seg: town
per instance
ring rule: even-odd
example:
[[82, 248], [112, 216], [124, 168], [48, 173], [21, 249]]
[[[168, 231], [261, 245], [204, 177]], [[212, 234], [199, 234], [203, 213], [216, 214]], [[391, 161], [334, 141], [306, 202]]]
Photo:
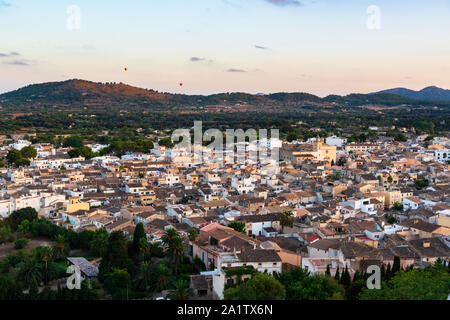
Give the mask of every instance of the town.
[[[232, 150], [242, 150], [246, 161], [225, 161], [206, 146], [202, 146], [204, 161], [191, 156], [191, 150], [166, 143], [168, 138], [157, 139], [143, 152], [127, 152], [122, 155], [100, 152], [109, 146], [71, 135], [62, 136], [64, 144], [32, 143], [31, 133], [13, 133], [0, 137], [0, 234], [0, 272], [21, 284], [20, 295], [42, 295], [71, 294], [66, 287], [67, 266], [76, 265], [82, 274], [84, 298], [121, 299], [201, 299], [368, 299], [382, 291], [390, 299], [397, 289], [370, 290], [366, 288], [367, 268], [374, 265], [381, 267], [383, 281], [393, 281], [405, 273], [442, 269], [448, 279], [450, 264], [450, 140], [447, 135], [433, 136], [404, 130], [404, 140], [385, 135], [392, 128], [372, 127], [377, 137], [366, 142], [352, 142], [344, 135], [284, 141], [274, 138], [261, 141], [269, 151], [279, 153], [278, 161], [255, 161], [250, 156], [251, 142], [236, 142]], [[276, 289], [272, 292], [252, 292], [251, 281], [272, 283]], [[446, 298], [448, 294], [444, 289], [431, 293], [434, 299]], [[42, 272], [33, 271], [31, 264], [40, 264]], [[296, 281], [302, 282], [302, 291], [293, 287]], [[50, 270], [47, 263], [54, 263], [55, 271]], [[316, 291], [308, 289], [308, 282]]]

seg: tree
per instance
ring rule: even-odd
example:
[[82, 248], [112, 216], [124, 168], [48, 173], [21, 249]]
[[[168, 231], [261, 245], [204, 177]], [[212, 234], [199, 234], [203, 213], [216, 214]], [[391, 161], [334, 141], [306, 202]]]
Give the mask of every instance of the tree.
[[33, 281], [36, 281], [36, 283], [40, 283], [42, 279], [42, 266], [33, 256], [32, 258], [28, 258], [25, 262], [21, 264], [20, 269], [19, 267], [18, 278], [22, 281], [23, 281], [26, 286], [30, 286]]
[[138, 223], [135, 228], [133, 236], [133, 250], [135, 255], [139, 255], [141, 250], [141, 247], [143, 243], [141, 240], [144, 239], [146, 243], [147, 241], [147, 239], [143, 223]]
[[30, 285], [29, 293], [28, 298], [29, 296], [29, 300], [38, 300], [39, 293], [38, 284], [35, 278], [33, 278]]
[[395, 202], [393, 205], [393, 209], [397, 211], [399, 211], [403, 210], [403, 204], [399, 203], [400, 202]]
[[137, 287], [143, 290], [145, 290], [150, 286], [152, 278], [152, 271], [153, 267], [152, 263], [148, 261], [144, 261], [140, 266], [140, 270], [139, 275]]
[[257, 273], [254, 277], [247, 281], [239, 285], [235, 288], [229, 288], [224, 291], [224, 296], [225, 300], [284, 300], [286, 297], [286, 291], [283, 285], [271, 275], [264, 273]]
[[34, 148], [30, 146], [26, 146], [20, 150], [20, 155], [21, 153], [22, 158], [29, 159], [36, 158], [37, 156], [37, 152]]
[[411, 269], [406, 271], [402, 270], [398, 271], [392, 279], [386, 282], [382, 282], [382, 288], [379, 290], [371, 290], [364, 288], [359, 297], [362, 300], [443, 300], [447, 299], [450, 289], [450, 274], [445, 266], [441, 265], [436, 265], [421, 269]]
[[96, 230], [93, 236], [93, 238], [89, 245], [90, 249], [90, 250], [93, 254], [98, 256], [101, 257], [105, 254], [108, 246], [109, 235], [105, 228], [101, 228], [101, 229]]
[[228, 226], [238, 232], [245, 233], [245, 224], [244, 222], [234, 221], [228, 225]]
[[180, 279], [178, 279], [174, 284], [174, 289], [169, 290], [168, 297], [172, 300], [186, 300], [191, 296], [193, 295], [193, 291], [190, 287], [189, 289], [189, 284], [186, 280]]
[[22, 249], [28, 244], [29, 240], [26, 238], [19, 238], [21, 239], [17, 239], [14, 243], [14, 249], [18, 250], [21, 249]]
[[161, 146], [164, 146], [169, 148], [173, 148], [174, 146], [174, 145], [171, 138], [169, 137], [164, 138], [160, 139], [158, 144]]
[[275, 276], [286, 289], [286, 299], [291, 300], [318, 300], [341, 299], [343, 295], [343, 288], [340, 287], [337, 280], [327, 276], [312, 276], [307, 270], [297, 267], [277, 275]]
[[13, 149], [12, 149], [8, 151], [6, 158], [10, 164], [17, 163], [22, 157], [22, 156], [19, 150]]
[[179, 236], [178, 232], [174, 228], [170, 228], [168, 229], [167, 229], [162, 237], [162, 240], [167, 249], [169, 257], [169, 265], [172, 265], [173, 260], [174, 256], [174, 245], [176, 240]]
[[159, 263], [155, 265], [155, 266], [151, 271], [151, 287], [154, 292], [160, 292], [164, 290], [168, 287], [170, 280], [171, 274], [169, 268], [165, 265], [161, 263]]
[[99, 270], [99, 280], [104, 281], [113, 268], [118, 269], [126, 269], [128, 265], [128, 252], [125, 237], [123, 231], [113, 231], [110, 235], [107, 248], [103, 257], [100, 263]]
[[197, 229], [193, 228], [189, 231], [189, 240], [193, 242], [198, 238], [198, 233]]
[[62, 234], [56, 236], [55, 240], [55, 244], [53, 248], [53, 256], [56, 261], [60, 261], [65, 260], [70, 250], [66, 239]]
[[325, 274], [327, 277], [331, 277], [330, 264], [328, 264], [327, 267]]
[[338, 281], [340, 280], [340, 276], [339, 267], [338, 265], [334, 278]]
[[40, 251], [41, 258], [44, 263], [44, 268], [43, 272], [44, 274], [44, 283], [46, 284], [48, 283], [49, 271], [49, 262], [51, 262], [53, 257], [53, 251], [50, 247], [46, 246], [42, 247], [39, 248], [41, 248]]
[[14, 230], [17, 230], [17, 227], [23, 222], [21, 221], [27, 220], [31, 222], [37, 219], [38, 217], [37, 211], [33, 208], [29, 207], [27, 207], [22, 209], [14, 211], [11, 213], [10, 217], [7, 218], [8, 223], [11, 225]]
[[294, 220], [292, 211], [286, 211], [281, 214], [280, 223], [281, 227], [282, 225], [282, 233], [284, 233], [284, 227], [287, 226], [292, 227], [293, 225]]
[[428, 184], [429, 184], [427, 180], [422, 180], [418, 179], [414, 181], [414, 185], [416, 189], [420, 190], [428, 186]]
[[83, 147], [83, 140], [81, 137], [77, 136], [72, 136], [64, 139], [63, 146], [64, 147], [68, 147], [79, 148]]
[[107, 285], [111, 292], [114, 299], [128, 300], [129, 289], [131, 282], [131, 277], [127, 270], [123, 269], [119, 269], [113, 268], [108, 277]]
[[400, 262], [400, 257], [396, 256], [395, 255], [393, 264], [392, 269], [392, 271], [391, 271], [393, 275], [399, 271], [401, 267]]
[[340, 282], [345, 288], [348, 288], [350, 286], [351, 282], [351, 278], [348, 270], [348, 266], [346, 265], [341, 277]]

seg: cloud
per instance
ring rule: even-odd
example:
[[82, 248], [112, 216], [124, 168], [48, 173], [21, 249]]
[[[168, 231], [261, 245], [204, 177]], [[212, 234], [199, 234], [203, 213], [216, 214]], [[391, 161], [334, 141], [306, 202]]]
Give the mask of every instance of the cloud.
[[191, 57], [190, 60], [192, 62], [207, 62], [211, 63], [213, 60], [208, 59], [204, 58], [196, 57]]
[[253, 46], [257, 49], [266, 50], [268, 50], [268, 48], [263, 46], [257, 45]]
[[247, 71], [240, 69], [229, 68], [231, 69], [226, 70], [226, 72], [235, 73], [243, 73]]
[[6, 61], [2, 63], [5, 64], [10, 65], [23, 66], [28, 66], [30, 65], [27, 61], [23, 60], [16, 60], [12, 61]]
[[16, 56], [20, 56], [20, 54], [16, 52], [12, 52], [8, 53], [0, 53], [0, 58], [4, 58]]
[[279, 6], [303, 6], [303, 3], [297, 0], [264, 0], [267, 2], [271, 4], [273, 4]]
[[0, 0], [0, 7], [10, 7], [11, 5], [11, 4], [5, 1]]

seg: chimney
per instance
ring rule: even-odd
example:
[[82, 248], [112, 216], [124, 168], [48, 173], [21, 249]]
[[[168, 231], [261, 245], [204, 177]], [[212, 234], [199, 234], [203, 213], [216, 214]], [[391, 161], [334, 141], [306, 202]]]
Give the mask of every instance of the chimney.
[[424, 241], [423, 244], [424, 249], [425, 248], [429, 248], [431, 243], [430, 241]]

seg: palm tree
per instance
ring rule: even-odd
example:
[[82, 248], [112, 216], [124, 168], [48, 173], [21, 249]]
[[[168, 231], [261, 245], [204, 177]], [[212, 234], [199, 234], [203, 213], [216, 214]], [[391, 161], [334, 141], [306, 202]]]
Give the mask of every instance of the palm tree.
[[182, 261], [182, 260], [185, 256], [185, 250], [186, 246], [185, 245], [184, 240], [182, 237], [178, 236], [173, 240], [172, 245], [172, 249], [173, 261], [175, 265], [175, 274], [178, 274], [178, 266]]
[[44, 272], [44, 281], [46, 285], [48, 282], [49, 268], [48, 264], [50, 260], [51, 261], [53, 257], [53, 249], [47, 246], [43, 246], [45, 247], [42, 247], [40, 252], [42, 261], [45, 263]]
[[25, 286], [30, 286], [33, 281], [36, 281], [36, 283], [40, 283], [42, 279], [42, 266], [34, 257], [29, 259], [28, 259], [23, 263], [21, 265], [20, 270], [19, 268], [18, 278], [22, 280], [27, 285]]
[[174, 284], [175, 288], [170, 290], [168, 294], [168, 297], [173, 300], [186, 300], [191, 296], [193, 295], [193, 290], [189, 287], [188, 282], [182, 279], [178, 279]]
[[67, 256], [68, 251], [68, 247], [65, 240], [64, 236], [60, 235], [58, 235], [55, 240], [56, 243], [55, 244], [53, 248], [53, 255], [56, 261], [57, 260], [62, 260], [66, 258]]
[[147, 289], [151, 282], [153, 269], [152, 271], [153, 265], [151, 262], [145, 261], [141, 264], [140, 269], [140, 274], [138, 282], [139, 282], [138, 286], [145, 290]]
[[169, 264], [172, 265], [173, 249], [173, 243], [175, 238], [179, 237], [178, 233], [175, 228], [170, 228], [166, 230], [165, 233], [162, 238], [163, 243], [166, 245], [169, 252]]
[[155, 266], [152, 270], [152, 288], [154, 292], [160, 292], [167, 288], [170, 278], [170, 271], [167, 267], [166, 265], [160, 263], [155, 265]]
[[292, 227], [294, 219], [293, 220], [293, 215], [292, 211], [286, 211], [282, 213], [280, 220], [280, 224], [282, 227], [282, 233], [284, 233], [284, 227], [287, 226]]

